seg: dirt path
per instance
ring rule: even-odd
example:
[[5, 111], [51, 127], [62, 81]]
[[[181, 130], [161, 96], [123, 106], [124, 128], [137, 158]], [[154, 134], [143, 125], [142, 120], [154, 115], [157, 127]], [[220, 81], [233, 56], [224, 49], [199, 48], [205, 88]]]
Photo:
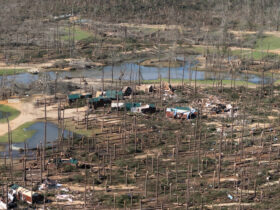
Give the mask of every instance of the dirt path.
[[[34, 102], [36, 98], [31, 99], [27, 101], [23, 100], [18, 100], [17, 102], [13, 101], [13, 103], [8, 103], [8, 101], [0, 101], [0, 104], [4, 104], [12, 107], [20, 111], [21, 112], [19, 116], [10, 122], [11, 131], [12, 130], [14, 130], [25, 123], [34, 121], [40, 119], [44, 117], [44, 107], [38, 108], [34, 106]], [[66, 109], [64, 114], [65, 118], [69, 117], [73, 117], [84, 116], [84, 112], [86, 109], [86, 107], [82, 107], [77, 110], [77, 108], [71, 109]], [[57, 119], [57, 106], [56, 105], [47, 107], [47, 117], [53, 119]], [[8, 132], [8, 127], [7, 123], [1, 123], [0, 126], [0, 137]]]
[[[34, 108], [32, 104], [33, 103], [24, 103], [19, 101], [18, 103], [9, 103], [6, 101], [1, 101], [0, 104], [4, 104], [12, 107], [20, 111], [21, 112], [19, 116], [10, 122], [11, 131], [17, 128], [21, 125], [27, 122], [33, 121], [35, 120], [37, 115], [39, 115], [39, 110], [35, 109]], [[8, 132], [8, 127], [7, 123], [2, 123], [0, 126], [0, 137]]]

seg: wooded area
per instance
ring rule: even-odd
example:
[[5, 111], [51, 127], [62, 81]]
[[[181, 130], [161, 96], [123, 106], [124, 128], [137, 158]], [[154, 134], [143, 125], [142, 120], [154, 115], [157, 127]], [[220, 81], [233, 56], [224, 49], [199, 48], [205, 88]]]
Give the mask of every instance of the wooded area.
[[280, 105], [280, 58], [280, 2], [272, 0], [49, 0], [0, 0], [0, 209], [192, 209], [279, 209], [280, 159]]

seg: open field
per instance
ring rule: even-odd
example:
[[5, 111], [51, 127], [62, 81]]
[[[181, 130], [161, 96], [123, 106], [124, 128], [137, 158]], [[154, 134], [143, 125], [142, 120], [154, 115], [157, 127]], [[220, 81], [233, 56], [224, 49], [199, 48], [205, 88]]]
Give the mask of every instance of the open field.
[[0, 69], [0, 75], [5, 75], [3, 76], [12, 75], [23, 73], [28, 71], [25, 69], [17, 69], [19, 68], [11, 69], [13, 68], [9, 69], [1, 69], [1, 66]]
[[94, 36], [93, 35], [93, 34], [88, 31], [85, 30], [78, 26], [76, 26], [74, 30], [74, 36], [70, 35], [70, 36], [69, 38], [68, 29], [66, 28], [64, 28], [64, 33], [67, 35], [62, 36], [62, 39], [68, 41], [70, 39], [74, 38], [75, 41], [80, 41], [84, 39], [86, 39]]
[[[225, 80], [194, 80], [184, 79], [183, 82], [186, 85], [188, 85], [200, 87], [209, 87], [214, 86], [219, 83], [220, 85], [221, 81], [224, 86], [225, 87], [236, 86], [236, 87], [240, 86], [244, 86], [252, 88], [255, 88], [259, 85], [249, 82], [243, 81]], [[143, 80], [143, 83], [146, 84], [158, 84], [160, 83], [160, 79], [156, 80]], [[171, 79], [170, 82], [173, 85], [181, 85], [182, 83], [182, 79]], [[162, 82], [168, 82], [168, 79], [162, 79]]]

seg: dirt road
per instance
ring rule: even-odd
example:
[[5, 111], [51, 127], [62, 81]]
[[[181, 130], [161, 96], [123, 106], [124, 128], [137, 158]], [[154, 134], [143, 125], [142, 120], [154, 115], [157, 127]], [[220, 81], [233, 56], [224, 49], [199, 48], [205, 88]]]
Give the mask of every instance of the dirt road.
[[[35, 121], [44, 118], [44, 108], [42, 107], [38, 108], [34, 106], [35, 97], [31, 99], [27, 101], [25, 100], [20, 100], [17, 102], [12, 103], [8, 103], [8, 101], [0, 101], [0, 104], [4, 104], [12, 107], [20, 111], [21, 112], [19, 116], [10, 122], [11, 131], [17, 128], [27, 122]], [[70, 117], [78, 117], [79, 115], [84, 116], [84, 112], [86, 109], [86, 107], [82, 107], [77, 110], [77, 108], [71, 109], [66, 109], [64, 114], [65, 118]], [[47, 107], [47, 117], [50, 119], [57, 119], [57, 106], [56, 105]], [[8, 132], [8, 124], [6, 123], [1, 123], [0, 126], [0, 137]]]

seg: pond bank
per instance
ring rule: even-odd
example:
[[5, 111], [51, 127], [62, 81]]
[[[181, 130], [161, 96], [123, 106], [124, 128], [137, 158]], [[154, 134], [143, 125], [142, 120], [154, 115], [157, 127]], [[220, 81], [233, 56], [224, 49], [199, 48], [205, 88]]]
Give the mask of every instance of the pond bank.
[[5, 123], [7, 121], [6, 117], [8, 114], [8, 118], [10, 121], [14, 119], [20, 115], [20, 111], [10, 106], [6, 105], [4, 105], [0, 103], [0, 124], [3, 123]]

